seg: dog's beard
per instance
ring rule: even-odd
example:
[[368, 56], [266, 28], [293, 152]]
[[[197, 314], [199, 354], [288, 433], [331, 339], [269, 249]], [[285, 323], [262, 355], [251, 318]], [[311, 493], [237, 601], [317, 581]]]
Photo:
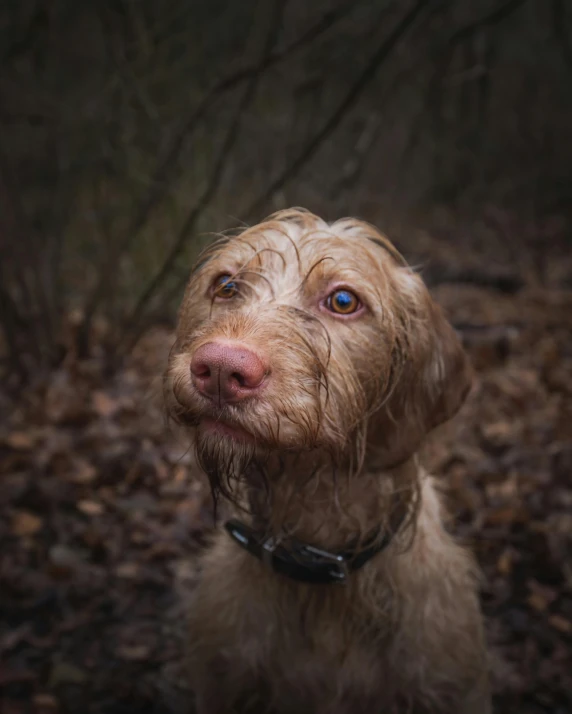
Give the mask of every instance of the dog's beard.
[[236, 503], [240, 495], [240, 485], [245, 483], [250, 472], [260, 472], [261, 463], [264, 459], [259, 448], [254, 443], [246, 441], [237, 441], [220, 434], [204, 434], [199, 429], [195, 439], [196, 456], [200, 466], [208, 477], [215, 502], [216, 502], [220, 494], [232, 502]]

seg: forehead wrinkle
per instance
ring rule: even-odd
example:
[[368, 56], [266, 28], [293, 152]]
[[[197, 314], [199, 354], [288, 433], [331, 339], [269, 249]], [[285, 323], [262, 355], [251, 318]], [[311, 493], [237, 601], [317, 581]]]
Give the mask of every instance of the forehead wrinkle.
[[307, 242], [302, 246], [301, 253], [306, 265], [306, 272], [308, 272], [321, 260], [328, 257], [332, 262], [325, 266], [320, 270], [335, 270], [347, 267], [355, 269], [358, 274], [364, 275], [364, 264], [370, 273], [372, 265], [377, 267], [379, 263], [379, 255], [369, 250], [366, 242], [352, 237], [344, 238], [335, 235], [331, 235], [326, 237], [322, 235]]
[[332, 224], [332, 229], [338, 230], [348, 237], [362, 240], [365, 239], [378, 246], [384, 250], [399, 266], [407, 266], [407, 262], [391, 241], [371, 224], [365, 221], [351, 218], [347, 218], [339, 220]]

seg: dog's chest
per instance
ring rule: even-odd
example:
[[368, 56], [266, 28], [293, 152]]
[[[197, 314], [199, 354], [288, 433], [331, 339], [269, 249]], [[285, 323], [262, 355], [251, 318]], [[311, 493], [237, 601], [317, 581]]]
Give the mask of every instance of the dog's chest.
[[[340, 701], [356, 702], [355, 710], [369, 710], [362, 698], [390, 701], [389, 692], [394, 688], [395, 674], [386, 658], [389, 635], [373, 625], [371, 614], [362, 608], [345, 586], [332, 585], [300, 587], [278, 575], [264, 572], [248, 553], [231, 562], [227, 560], [226, 579], [207, 567], [201, 587], [203, 606], [196, 611], [192, 624], [201, 641], [200, 633], [207, 625], [206, 606], [215, 620], [208, 625], [210, 646], [225, 658], [229, 672], [243, 683], [250, 682], [249, 689], [269, 692], [271, 700], [280, 704], [275, 711], [315, 711], [317, 702]], [[213, 641], [213, 626], [217, 631]]]
[[328, 702], [353, 702], [355, 711], [369, 711], [383, 699], [389, 704], [392, 698], [389, 693], [395, 678], [389, 675], [389, 663], [384, 660], [384, 647], [380, 642], [368, 641], [355, 622], [350, 625], [342, 620], [329, 619], [329, 614], [319, 614], [312, 605], [283, 604], [279, 610], [272, 612], [268, 610], [257, 618], [254, 615], [240, 635], [236, 633], [227, 651], [230, 669], [238, 667], [243, 670], [242, 681], [250, 682], [253, 689], [266, 692], [275, 712], [319, 711], [318, 705]]

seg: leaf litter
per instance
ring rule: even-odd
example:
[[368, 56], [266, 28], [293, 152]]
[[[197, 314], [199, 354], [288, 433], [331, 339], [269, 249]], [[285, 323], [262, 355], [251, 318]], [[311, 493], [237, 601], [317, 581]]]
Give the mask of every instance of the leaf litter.
[[[166, 428], [160, 397], [160, 377], [172, 338], [168, 331], [156, 329], [145, 338], [124, 369], [112, 378], [96, 360], [66, 366], [26, 392], [0, 430], [0, 673], [2, 714], [85, 712], [89, 714], [181, 714], [188, 711], [190, 697], [184, 663], [186, 599], [197, 581], [197, 557], [213, 524], [210, 496], [183, 438]], [[475, 551], [483, 572], [482, 601], [487, 620], [496, 710], [505, 714], [566, 714], [572, 706], [572, 291], [552, 287], [525, 287], [508, 295], [490, 286], [440, 285], [432, 291], [460, 333], [476, 368], [476, 384], [460, 415], [428, 441], [425, 458], [444, 485], [456, 535]]]

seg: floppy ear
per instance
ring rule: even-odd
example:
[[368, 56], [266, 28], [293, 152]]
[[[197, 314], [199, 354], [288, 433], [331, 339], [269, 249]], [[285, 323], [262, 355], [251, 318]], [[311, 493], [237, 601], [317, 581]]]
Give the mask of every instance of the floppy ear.
[[383, 466], [389, 467], [403, 462], [418, 450], [425, 436], [436, 427], [452, 418], [463, 404], [472, 384], [472, 370], [468, 358], [451, 326], [445, 318], [440, 308], [432, 299], [420, 278], [409, 271], [400, 270], [396, 277], [398, 299], [401, 315], [397, 314], [396, 345], [393, 368], [395, 376], [385, 403], [371, 421], [370, 442], [380, 454]]

